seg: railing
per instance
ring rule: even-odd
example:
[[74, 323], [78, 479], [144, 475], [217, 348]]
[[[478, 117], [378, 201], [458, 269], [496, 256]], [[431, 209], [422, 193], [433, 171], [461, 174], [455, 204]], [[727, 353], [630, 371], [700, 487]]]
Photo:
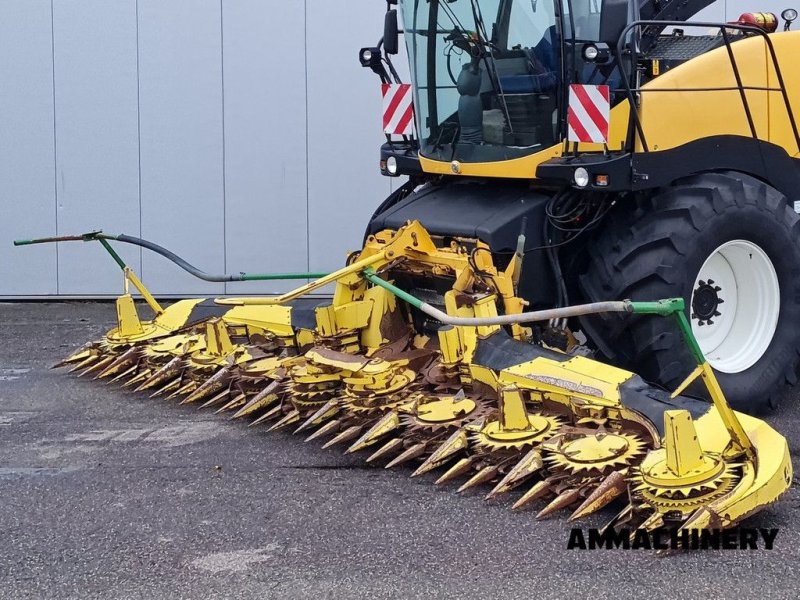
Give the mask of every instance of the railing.
[[[622, 32], [617, 43], [616, 52], [623, 83], [630, 105], [630, 112], [634, 125], [634, 130], [630, 133], [628, 143], [631, 154], [635, 151], [635, 140], [633, 136], [637, 134], [644, 152], [650, 152], [640, 118], [635, 94], [650, 92], [668, 92], [739, 91], [740, 96], [751, 134], [754, 139], [759, 140], [746, 92], [753, 91], [780, 92], [782, 96], [798, 150], [800, 153], [800, 135], [788, 95], [778, 59], [771, 39], [765, 31], [756, 27], [731, 23], [723, 23], [645, 20], [631, 22]], [[626, 69], [625, 62], [621, 58], [628, 34], [633, 30], [652, 26], [661, 27], [669, 26], [714, 28], [719, 29], [727, 51], [737, 86], [694, 88], [665, 88], [653, 89], [631, 86], [630, 74]], [[779, 87], [751, 86], [744, 86], [732, 46], [729, 31], [731, 29], [753, 34], [763, 37], [773, 65]], [[635, 43], [631, 49], [631, 64], [636, 65], [638, 61], [638, 52]]]

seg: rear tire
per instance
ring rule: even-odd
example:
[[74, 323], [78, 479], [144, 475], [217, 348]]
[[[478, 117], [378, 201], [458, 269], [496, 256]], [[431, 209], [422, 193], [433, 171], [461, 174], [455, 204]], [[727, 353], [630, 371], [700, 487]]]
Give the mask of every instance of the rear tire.
[[[628, 206], [623, 201], [588, 247], [588, 267], [578, 284], [587, 301], [616, 299], [651, 300], [683, 296], [695, 334], [733, 408], [756, 414], [775, 407], [777, 393], [786, 383], [795, 384], [800, 354], [800, 221], [782, 193], [747, 175], [725, 171], [688, 177]], [[694, 363], [671, 319], [607, 315], [582, 319], [586, 333], [608, 359], [672, 389], [691, 371]]]

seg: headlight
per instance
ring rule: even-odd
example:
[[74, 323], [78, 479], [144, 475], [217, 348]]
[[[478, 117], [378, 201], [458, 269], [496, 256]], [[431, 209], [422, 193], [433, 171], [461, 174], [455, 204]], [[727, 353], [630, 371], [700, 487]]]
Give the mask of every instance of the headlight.
[[381, 52], [379, 48], [375, 47], [366, 47], [360, 49], [358, 55], [359, 61], [363, 67], [368, 67], [373, 68], [381, 64]]
[[398, 166], [396, 156], [389, 156], [386, 162], [386, 169], [390, 175], [396, 175], [398, 171]]
[[798, 14], [797, 10], [789, 8], [784, 10], [781, 15], [784, 20], [791, 22], [797, 19]]
[[596, 60], [599, 54], [598, 48], [594, 45], [586, 45], [583, 50], [583, 55], [585, 60], [592, 62]]
[[588, 171], [584, 167], [579, 167], [575, 169], [573, 177], [575, 184], [579, 187], [586, 187], [589, 183], [590, 179]]
[[604, 64], [610, 60], [611, 56], [611, 51], [607, 43], [597, 42], [595, 43], [588, 43], [584, 45], [581, 52], [585, 62]]

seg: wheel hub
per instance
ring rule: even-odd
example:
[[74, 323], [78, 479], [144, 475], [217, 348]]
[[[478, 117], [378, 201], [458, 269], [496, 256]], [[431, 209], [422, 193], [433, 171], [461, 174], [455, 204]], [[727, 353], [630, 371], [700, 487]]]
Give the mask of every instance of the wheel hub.
[[723, 289], [715, 284], [714, 280], [710, 279], [707, 281], [700, 280], [696, 289], [694, 290], [692, 300], [692, 319], [697, 319], [699, 326], [714, 324], [713, 318], [721, 316], [721, 312], [718, 309], [720, 304], [724, 303], [724, 299], [721, 298], [719, 292]]

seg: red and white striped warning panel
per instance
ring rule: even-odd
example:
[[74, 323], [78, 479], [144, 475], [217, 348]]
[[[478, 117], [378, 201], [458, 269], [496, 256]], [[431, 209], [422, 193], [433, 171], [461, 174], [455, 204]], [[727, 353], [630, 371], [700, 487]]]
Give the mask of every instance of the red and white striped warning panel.
[[568, 115], [568, 141], [574, 142], [603, 143], [608, 143], [610, 112], [610, 91], [608, 85], [588, 85], [570, 84]]
[[410, 84], [382, 84], [383, 106], [383, 124], [384, 132], [389, 135], [404, 135], [409, 136], [413, 135], [413, 96]]

